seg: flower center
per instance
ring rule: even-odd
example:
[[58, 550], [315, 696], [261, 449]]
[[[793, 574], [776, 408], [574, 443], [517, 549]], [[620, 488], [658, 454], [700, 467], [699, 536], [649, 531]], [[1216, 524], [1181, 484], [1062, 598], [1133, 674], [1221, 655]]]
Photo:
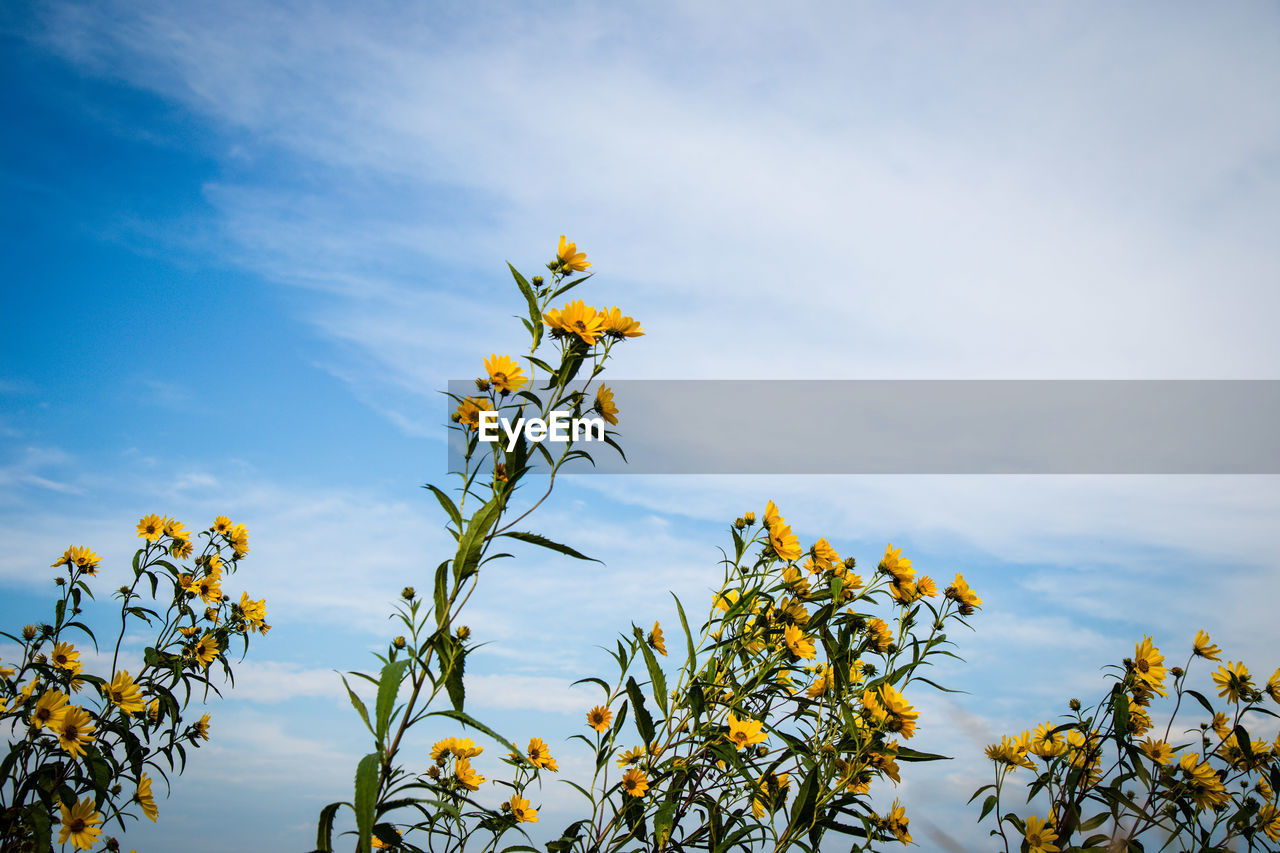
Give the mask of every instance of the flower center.
[[74, 818], [67, 827], [74, 834], [80, 833], [84, 830], [86, 825], [84, 820], [80, 818]]

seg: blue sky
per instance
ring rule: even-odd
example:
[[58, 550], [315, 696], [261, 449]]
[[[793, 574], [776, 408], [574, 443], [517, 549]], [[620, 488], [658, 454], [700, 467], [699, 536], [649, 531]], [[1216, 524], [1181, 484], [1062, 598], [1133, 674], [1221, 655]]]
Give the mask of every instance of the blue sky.
[[[398, 4], [9, 4], [0, 15], [2, 225], [10, 238], [0, 270], [6, 297], [0, 365], [0, 616], [10, 625], [38, 619], [52, 560], [69, 544], [90, 544], [106, 558], [104, 590], [133, 554], [132, 523], [152, 511], [199, 526], [221, 512], [251, 525], [254, 552], [237, 581], [268, 600], [274, 631], [254, 648], [232, 697], [213, 705], [214, 733], [152, 825], [126, 836], [138, 850], [307, 849], [319, 807], [344, 796], [363, 744], [333, 669], [361, 668], [388, 635], [389, 602], [448, 552], [434, 503], [419, 485], [444, 478], [441, 388], [521, 341], [503, 261], [534, 272], [565, 232], [596, 262], [595, 299], [623, 306], [648, 332], [621, 352], [614, 375], [630, 378], [1276, 378], [1280, 203], [1280, 53], [1275, 5], [1110, 4], [812, 5], [785, 17], [764, 5], [449, 4], [415, 10]], [[1147, 633], [1174, 649], [1204, 626], [1231, 655], [1270, 673], [1280, 490], [1274, 477], [586, 477], [569, 480], [541, 516], [541, 529], [607, 561], [603, 568], [529, 553], [493, 570], [473, 605], [472, 628], [490, 643], [468, 676], [473, 709], [517, 740], [545, 736], [568, 773], [582, 762], [565, 743], [593, 696], [566, 687], [608, 663], [594, 647], [630, 624], [675, 618], [665, 589], [695, 601], [715, 583], [724, 524], [773, 497], [804, 540], [825, 536], [866, 565], [892, 540], [939, 578], [962, 570], [988, 603], [947, 678], [970, 696], [923, 696], [922, 744], [958, 758], [907, 776], [900, 790], [924, 850], [983, 843], [962, 801], [986, 778], [980, 748], [991, 736], [1049, 719], [1069, 696], [1096, 693], [1098, 669]], [[558, 786], [545, 790], [544, 828], [571, 820], [572, 799]]]

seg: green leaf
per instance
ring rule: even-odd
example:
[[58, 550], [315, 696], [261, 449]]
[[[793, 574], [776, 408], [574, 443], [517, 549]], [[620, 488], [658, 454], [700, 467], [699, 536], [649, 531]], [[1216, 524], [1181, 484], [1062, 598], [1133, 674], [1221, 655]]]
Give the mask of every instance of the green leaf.
[[640, 645], [651, 680], [651, 687], [655, 699], [664, 716], [668, 714], [668, 700], [665, 677], [653, 652], [647, 642], [641, 641]]
[[650, 715], [644, 705], [644, 699], [639, 687], [634, 678], [629, 676], [626, 688], [633, 707], [637, 729], [647, 749], [654, 739], [654, 726]]
[[347, 804], [350, 808], [350, 803], [336, 802], [328, 805], [321, 810], [317, 826], [316, 847], [316, 853], [333, 853], [332, 842], [332, 832], [334, 820], [337, 810], [342, 806]]
[[398, 660], [387, 663], [383, 668], [380, 676], [375, 708], [376, 718], [375, 736], [381, 744], [387, 733], [395, 703], [403, 677], [408, 665], [408, 660]]
[[895, 757], [900, 761], [917, 762], [944, 760], [952, 760], [952, 757], [939, 754], [921, 752], [907, 747], [899, 747]]
[[380, 753], [371, 753], [362, 758], [356, 770], [353, 808], [355, 813], [359, 838], [359, 849], [363, 851], [371, 850], [371, 837], [376, 801], [380, 760]]
[[431, 484], [426, 484], [422, 487], [428, 489], [436, 496], [438, 501], [448, 514], [460, 533], [463, 526], [460, 512], [450, 497], [440, 489]]
[[685, 612], [679, 599], [674, 593], [671, 593], [676, 603], [682, 627], [686, 638], [688, 659], [688, 670], [692, 677], [696, 671], [696, 654], [695, 647]]
[[435, 577], [433, 599], [437, 624], [443, 626], [447, 612], [448, 592], [448, 573], [449, 561], [444, 561], [438, 566]]
[[816, 783], [819, 773], [811, 769], [802, 783], [793, 804], [790, 823], [793, 827], [802, 828], [810, 826], [813, 820], [817, 797], [820, 792], [819, 787]]
[[981, 822], [992, 810], [998, 802], [997, 796], [993, 794], [987, 796], [984, 802], [978, 822]]
[[597, 562], [603, 565], [603, 561], [585, 555], [568, 546], [553, 541], [539, 534], [519, 531], [510, 531], [499, 534], [549, 549], [577, 559]]
[[454, 560], [453, 571], [455, 580], [461, 582], [477, 570], [481, 553], [489, 530], [496, 521], [501, 511], [500, 498], [495, 496], [473, 515], [459, 541], [459, 547]]
[[344, 675], [339, 674], [347, 690], [352, 705], [360, 716], [372, 735], [378, 737], [370, 721], [367, 709], [364, 702], [359, 697], [350, 687]]
[[529, 317], [532, 328], [533, 342], [531, 352], [537, 349], [540, 343], [543, 327], [543, 323], [539, 309], [536, 295], [531, 285], [509, 262], [509, 268], [517, 284], [528, 303]]
[[465, 691], [463, 679], [465, 668], [465, 649], [457, 643], [456, 650], [451, 658], [444, 664], [445, 668], [444, 676], [446, 689], [455, 710], [461, 712], [465, 701]]

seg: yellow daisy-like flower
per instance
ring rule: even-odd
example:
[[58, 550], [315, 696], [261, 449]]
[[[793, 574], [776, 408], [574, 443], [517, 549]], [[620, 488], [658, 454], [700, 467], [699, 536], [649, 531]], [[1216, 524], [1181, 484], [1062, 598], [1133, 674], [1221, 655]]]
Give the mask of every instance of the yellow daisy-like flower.
[[163, 533], [173, 538], [184, 538], [189, 535], [184, 524], [174, 518], [165, 517], [163, 527]]
[[1057, 835], [1052, 826], [1033, 814], [1026, 819], [1024, 836], [1028, 845], [1028, 853], [1057, 853], [1062, 849], [1054, 844], [1057, 839]]
[[476, 745], [472, 739], [468, 738], [450, 738], [450, 744], [449, 749], [456, 758], [463, 759], [468, 759], [480, 755], [485, 747]]
[[530, 762], [536, 767], [553, 771], [558, 771], [558, 767], [547, 746], [540, 738], [534, 737], [529, 742], [527, 753]]
[[638, 768], [631, 768], [624, 773], [621, 784], [626, 794], [638, 798], [643, 797], [647, 790], [649, 784], [646, 774]]
[[887, 623], [877, 617], [868, 621], [866, 630], [872, 648], [876, 651], [882, 653], [887, 652], [894, 641], [894, 636]]
[[243, 558], [249, 551], [248, 539], [249, 533], [246, 525], [242, 523], [238, 523], [233, 526], [229, 536], [231, 545], [235, 554], [236, 558]]
[[1271, 697], [1273, 701], [1280, 703], [1280, 667], [1270, 677], [1265, 688], [1265, 692]]
[[455, 420], [466, 428], [477, 429], [479, 425], [480, 412], [492, 410], [487, 401], [482, 398], [473, 397], [469, 396], [460, 402], [455, 412]]
[[50, 656], [50, 660], [55, 666], [75, 672], [79, 671], [83, 666], [79, 662], [80, 653], [69, 643], [58, 642]]
[[1027, 756], [1030, 749], [1030, 732], [1024, 732], [1022, 736], [1012, 738], [1007, 735], [1002, 736], [1000, 743], [987, 746], [985, 752], [986, 756], [994, 762], [1005, 765], [1011, 770], [1015, 770], [1019, 767], [1034, 769], [1035, 765]]
[[816, 658], [816, 651], [813, 639], [805, 635], [803, 631], [794, 625], [787, 624], [784, 629], [784, 640], [789, 651], [798, 658], [811, 659]]
[[121, 708], [126, 714], [130, 714], [143, 711], [145, 704], [140, 690], [127, 671], [120, 670], [105, 689], [107, 697], [111, 703]]
[[61, 814], [61, 828], [59, 834], [59, 844], [71, 843], [75, 850], [89, 850], [94, 847], [102, 831], [98, 826], [102, 821], [102, 816], [94, 808], [93, 797], [85, 797], [70, 808], [63, 803], [59, 803]]
[[460, 785], [470, 791], [477, 791], [479, 787], [486, 779], [473, 769], [468, 758], [459, 758], [455, 764], [454, 771], [455, 777]]
[[919, 713], [894, 687], [888, 684], [880, 686], [879, 696], [880, 704], [887, 716], [885, 728], [889, 731], [901, 733], [904, 738], [910, 738], [914, 734]]
[[1050, 721], [1046, 721], [1045, 723], [1035, 728], [1029, 743], [1028, 752], [1044, 759], [1048, 759], [1059, 756], [1065, 753], [1067, 749], [1066, 741], [1062, 736], [1061, 732], [1054, 732], [1055, 725]]
[[248, 597], [247, 593], [242, 593], [240, 601], [240, 607], [245, 620], [250, 624], [251, 630], [257, 631], [263, 627], [267, 613], [265, 603], [265, 599], [254, 601]]
[[217, 516], [212, 529], [217, 533], [222, 534], [229, 534], [234, 525], [232, 521], [226, 516]]
[[1185, 775], [1183, 782], [1186, 787], [1186, 793], [1192, 800], [1198, 810], [1226, 805], [1231, 799], [1220, 778], [1207, 761], [1201, 761], [1195, 753], [1186, 753], [1180, 757], [1179, 766]]
[[916, 590], [921, 596], [928, 597], [936, 597], [938, 594], [938, 588], [936, 583], [930, 576], [921, 576], [916, 583]]
[[192, 724], [190, 736], [193, 741], [197, 739], [209, 740], [210, 722], [211, 714], [205, 713], [196, 723]]
[[618, 767], [624, 767], [636, 763], [644, 757], [646, 748], [642, 745], [638, 745], [632, 748], [624, 750], [619, 754], [616, 760]]
[[607, 423], [616, 426], [618, 422], [618, 416], [619, 411], [615, 403], [613, 390], [602, 384], [597, 390], [593, 410], [600, 414]]
[[815, 679], [811, 685], [806, 689], [805, 694], [807, 697], [815, 699], [825, 695], [828, 691], [834, 688], [835, 680], [834, 669], [819, 664], [815, 675]]
[[667, 651], [664, 636], [661, 628], [659, 622], [655, 621], [653, 628], [647, 639], [649, 645], [663, 656], [667, 656]]
[[152, 700], [147, 709], [147, 713], [150, 720], [155, 721], [158, 719], [160, 708], [160, 700], [157, 698]]
[[1146, 738], [1139, 746], [1143, 753], [1154, 762], [1161, 765], [1169, 764], [1173, 759], [1173, 751], [1170, 745], [1162, 739], [1156, 739]]
[[158, 811], [153, 794], [151, 780], [144, 772], [139, 779], [135, 799], [140, 805], [145, 815], [153, 822], [157, 821]]
[[206, 633], [200, 640], [194, 649], [193, 654], [203, 667], [207, 668], [217, 657], [219, 650], [217, 639], [215, 635]]
[[601, 321], [601, 332], [617, 339], [636, 337], [645, 335], [638, 321], [629, 316], [624, 316], [618, 307], [615, 306], [607, 310], [601, 310], [597, 313]]
[[47, 726], [56, 730], [56, 724], [60, 719], [68, 703], [68, 699], [60, 690], [50, 689], [41, 695], [37, 701], [30, 718], [30, 724], [37, 729]]
[[813, 566], [812, 570], [831, 570], [840, 559], [837, 552], [825, 538], [820, 538], [810, 549]]
[[603, 706], [596, 706], [587, 712], [587, 724], [597, 732], [604, 733], [608, 731], [612, 720], [612, 712], [607, 708]]
[[713, 604], [716, 609], [726, 613], [738, 602], [740, 595], [737, 589], [729, 589], [721, 592], [713, 596]]
[[73, 758], [79, 758], [84, 752], [84, 747], [94, 739], [93, 732], [97, 729], [92, 723], [93, 717], [77, 705], [68, 705], [53, 723], [51, 727], [58, 737], [59, 745]]
[[433, 746], [430, 753], [431, 760], [435, 762], [441, 762], [452, 752], [452, 747], [457, 739], [453, 737], [449, 737], [436, 742]]
[[69, 566], [75, 565], [88, 574], [96, 574], [101, 558], [98, 554], [94, 553], [90, 548], [82, 546], [72, 546], [67, 548], [62, 556], [52, 567], [56, 567], [64, 565]]
[[1253, 687], [1250, 674], [1244, 663], [1228, 662], [1217, 670], [1212, 676], [1215, 686], [1219, 688], [1218, 697], [1226, 697], [1230, 703], [1239, 703], [1241, 694], [1251, 692]]
[[752, 814], [758, 820], [762, 820], [768, 812], [775, 811], [785, 803], [789, 792], [789, 773], [769, 774], [760, 777], [758, 784], [760, 793], [752, 799]]
[[1216, 712], [1211, 722], [1211, 726], [1217, 736], [1224, 739], [1230, 735], [1232, 728], [1231, 720], [1224, 712]]
[[1141, 643], [1136, 643], [1133, 664], [1137, 677], [1155, 692], [1162, 696], [1167, 696], [1167, 692], [1163, 688], [1166, 672], [1163, 657], [1154, 645], [1151, 637], [1145, 637]]
[[785, 520], [781, 517], [778, 509], [772, 500], [768, 500], [766, 506], [763, 516], [763, 526], [767, 529], [771, 529], [778, 524], [785, 524]]
[[944, 596], [957, 602], [959, 612], [963, 615], [972, 615], [975, 609], [981, 606], [984, 601], [969, 587], [962, 574], [957, 574], [951, 585], [945, 589]]
[[165, 520], [158, 515], [154, 514], [150, 514], [141, 518], [137, 524], [137, 532], [139, 536], [150, 542], [157, 541], [163, 533], [164, 529]]
[[204, 576], [192, 582], [187, 588], [188, 591], [199, 596], [203, 602], [209, 605], [216, 605], [221, 601], [222, 595], [220, 570], [213, 570]]
[[602, 322], [595, 308], [585, 304], [582, 299], [567, 304], [561, 309], [551, 309], [543, 314], [543, 322], [556, 333], [577, 337], [589, 345], [595, 345], [598, 337], [602, 334]]
[[1219, 660], [1221, 651], [1219, 647], [1211, 643], [1209, 634], [1201, 629], [1196, 634], [1193, 645], [1193, 651], [1196, 656], [1203, 657], [1209, 660]]
[[762, 730], [763, 722], [749, 719], [739, 720], [731, 711], [727, 717], [728, 730], [727, 738], [737, 749], [741, 749], [764, 742], [769, 736]]
[[792, 533], [790, 526], [779, 523], [772, 526], [769, 530], [770, 543], [779, 558], [791, 562], [799, 559], [803, 552], [799, 543], [798, 536]]
[[915, 572], [910, 559], [901, 557], [901, 548], [894, 549], [890, 542], [886, 547], [886, 552], [879, 565], [879, 570], [894, 578], [897, 582], [902, 583], [913, 581], [915, 577]]
[[908, 829], [909, 819], [905, 813], [905, 809], [899, 804], [899, 800], [895, 798], [890, 811], [884, 820], [885, 828], [893, 834], [900, 843], [907, 844], [911, 843], [912, 839]]
[[184, 535], [181, 536], [175, 536], [170, 546], [170, 554], [180, 559], [187, 559], [193, 554], [193, 546], [191, 540]]
[[[393, 845], [383, 841], [383, 840], [375, 835], [371, 837], [371, 847], [379, 849], [390, 849]], [[393, 827], [393, 829], [397, 836], [402, 836], [403, 834], [400, 830]]]
[[576, 272], [583, 271], [592, 264], [587, 261], [585, 253], [577, 251], [576, 243], [566, 241], [565, 235], [560, 235], [557, 251], [557, 258], [564, 267]]
[[529, 801], [516, 794], [508, 802], [510, 809], [510, 813], [517, 822], [538, 822], [538, 817], [537, 810], [529, 807]]
[[513, 392], [518, 391], [528, 383], [528, 378], [524, 376], [521, 366], [509, 356], [500, 356], [495, 353], [483, 360], [490, 382], [501, 392]]

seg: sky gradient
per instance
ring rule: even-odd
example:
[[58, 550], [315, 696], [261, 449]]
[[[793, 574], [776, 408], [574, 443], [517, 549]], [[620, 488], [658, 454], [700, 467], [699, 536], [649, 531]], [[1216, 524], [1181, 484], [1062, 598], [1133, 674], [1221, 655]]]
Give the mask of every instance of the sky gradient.
[[[0, 615], [10, 627], [41, 619], [53, 561], [71, 543], [103, 554], [103, 590], [128, 571], [139, 516], [169, 513], [198, 529], [222, 513], [249, 524], [253, 552], [235, 582], [267, 601], [273, 628], [238, 669], [236, 690], [212, 705], [213, 735], [150, 823], [125, 837], [138, 850], [310, 849], [319, 808], [349, 795], [354, 764], [367, 749], [334, 670], [366, 669], [393, 631], [385, 617], [402, 585], [421, 587], [451, 544], [424, 481], [445, 482], [444, 384], [478, 374], [488, 353], [519, 353], [523, 340], [505, 261], [535, 274], [565, 233], [595, 262], [591, 301], [621, 305], [647, 332], [620, 349], [612, 375], [640, 379], [1277, 379], [1280, 259], [1280, 12], [1274, 4], [942, 4], [812, 4], [785, 16], [765, 4], [437, 4], [53, 2], [7, 4], [1, 13], [0, 180], [6, 307], [0, 349]], [[568, 777], [587, 762], [566, 743], [596, 696], [567, 685], [609, 663], [598, 647], [634, 623], [676, 619], [667, 590], [705, 607], [732, 518], [773, 498], [806, 544], [821, 536], [871, 566], [891, 541], [938, 579], [962, 571], [987, 604], [939, 679], [967, 695], [921, 694], [920, 749], [957, 756], [951, 763], [907, 768], [899, 790], [923, 850], [977, 849], [986, 835], [963, 801], [988, 778], [982, 746], [1101, 693], [1101, 672], [1147, 634], [1178, 661], [1198, 628], [1259, 673], [1273, 670], [1280, 486], [1275, 477], [726, 477], [571, 477], [541, 511], [535, 528], [605, 561], [604, 567], [531, 551], [495, 565], [468, 609], [481, 649], [467, 675], [471, 711], [518, 741], [543, 736]], [[542, 831], [573, 819], [573, 791], [554, 783], [544, 790]], [[819, 407], [795, 416], [798, 443]]]

